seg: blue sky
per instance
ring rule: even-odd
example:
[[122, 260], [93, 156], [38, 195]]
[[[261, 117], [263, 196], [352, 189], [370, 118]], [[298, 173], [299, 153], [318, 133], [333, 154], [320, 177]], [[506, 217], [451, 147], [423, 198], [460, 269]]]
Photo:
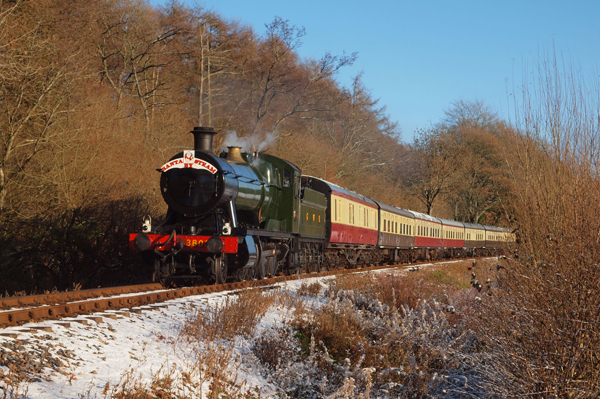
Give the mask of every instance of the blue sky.
[[[205, 8], [215, 11], [228, 20], [237, 20], [252, 27], [259, 34], [265, 33], [265, 25], [278, 16], [307, 30], [298, 52], [303, 57], [318, 58], [326, 52], [336, 55], [357, 52], [359, 57], [355, 64], [341, 71], [337, 81], [349, 88], [354, 76], [362, 72], [365, 85], [387, 110], [390, 119], [397, 122], [402, 132], [401, 139], [410, 143], [415, 129], [430, 127], [442, 119], [445, 111], [456, 100], [483, 100], [503, 118], [509, 119], [513, 88], [522, 82], [522, 70], [533, 70], [537, 58], [555, 48], [559, 55], [581, 67], [587, 77], [597, 76], [600, 53], [600, 1], [525, 1], [472, 1], [312, 0], [297, 1], [275, 0], [205, 0], [194, 3], [190, 0], [183, 0], [188, 4], [199, 4]], [[152, 4], [161, 4], [161, 0], [153, 0]]]

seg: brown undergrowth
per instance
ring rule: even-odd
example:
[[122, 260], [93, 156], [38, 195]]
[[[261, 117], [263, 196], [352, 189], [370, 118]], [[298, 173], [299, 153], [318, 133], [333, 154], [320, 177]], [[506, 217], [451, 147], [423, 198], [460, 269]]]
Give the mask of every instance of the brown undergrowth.
[[[297, 309], [287, 325], [263, 335], [255, 341], [254, 353], [273, 373], [275, 381], [291, 396], [331, 395], [345, 397], [365, 397], [383, 395], [389, 397], [425, 397], [432, 394], [441, 395], [465, 374], [457, 371], [466, 368], [459, 354], [469, 351], [474, 344], [473, 334], [465, 328], [460, 316], [465, 307], [478, 305], [481, 295], [491, 291], [492, 282], [479, 290], [473, 286], [471, 272], [486, 278], [494, 262], [478, 262], [467, 261], [409, 273], [377, 273], [344, 275], [328, 281], [328, 287], [323, 291], [319, 285], [303, 284], [298, 291], [301, 296], [314, 296], [312, 307], [310, 301]], [[455, 389], [456, 394], [472, 394], [475, 389]]]
[[220, 339], [229, 339], [237, 335], [250, 336], [268, 309], [275, 304], [277, 297], [276, 291], [267, 292], [259, 290], [244, 290], [232, 296], [228, 296], [222, 304], [212, 307], [203, 307], [196, 310], [183, 326], [180, 333], [180, 338], [191, 341], [200, 339], [204, 341], [214, 341]]

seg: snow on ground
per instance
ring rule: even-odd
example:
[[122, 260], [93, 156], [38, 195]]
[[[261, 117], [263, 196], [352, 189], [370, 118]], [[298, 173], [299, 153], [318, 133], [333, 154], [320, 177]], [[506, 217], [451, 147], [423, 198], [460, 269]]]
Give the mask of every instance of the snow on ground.
[[[27, 397], [44, 399], [57, 398], [77, 398], [81, 395], [103, 397], [102, 393], [108, 381], [112, 387], [118, 383], [123, 374], [133, 369], [136, 375], [141, 374], [143, 382], [150, 382], [152, 375], [162, 367], [174, 372], [189, 361], [180, 351], [176, 351], [173, 342], [177, 335], [179, 326], [190, 314], [196, 306], [216, 305], [222, 302], [230, 292], [221, 292], [174, 299], [161, 304], [167, 306], [153, 310], [145, 306], [141, 314], [131, 313], [125, 316], [114, 312], [111, 316], [118, 315], [116, 319], [107, 317], [107, 313], [90, 315], [103, 317], [99, 323], [85, 316], [5, 328], [3, 333], [18, 333], [17, 339], [0, 335], [0, 364], [11, 363], [21, 365], [29, 373], [41, 372], [28, 386]], [[255, 371], [257, 370], [239, 369], [239, 378], [247, 381], [246, 386], [269, 385]], [[276, 310], [271, 310], [258, 325], [260, 329], [272, 327], [281, 321], [282, 315]], [[308, 283], [325, 278], [321, 277], [288, 282], [277, 285], [296, 290], [302, 282]], [[52, 332], [40, 330], [35, 334], [23, 332], [28, 327], [52, 327]], [[70, 322], [70, 328], [60, 326], [63, 322]], [[0, 367], [4, 374], [8, 374], [8, 367]], [[74, 320], [87, 320], [87, 326]], [[38, 366], [43, 360], [43, 367]]]
[[[103, 391], [118, 384], [124, 374], [131, 370], [133, 376], [143, 383], [150, 383], [153, 376], [161, 369], [171, 375], [180, 375], [186, 371], [185, 366], [190, 364], [190, 356], [173, 344], [184, 320], [199, 306], [216, 305], [222, 303], [230, 292], [221, 292], [174, 299], [160, 305], [167, 305], [153, 310], [146, 306], [140, 314], [131, 312], [122, 316], [115, 312], [107, 318], [108, 313], [91, 315], [103, 317], [98, 323], [88, 316], [29, 324], [17, 327], [10, 327], [0, 331], [6, 333], [18, 333], [17, 339], [0, 335], [0, 365], [12, 364], [20, 366], [22, 371], [34, 377], [27, 386], [27, 397], [34, 399], [94, 397], [104, 397]], [[259, 363], [245, 362], [237, 369], [238, 381], [246, 381], [245, 387], [259, 389], [262, 397], [269, 397], [274, 388], [261, 376]], [[259, 324], [257, 334], [266, 329], [278, 327], [286, 316], [283, 309], [271, 308]], [[283, 289], [296, 291], [301, 285], [326, 280], [332, 277], [318, 277], [285, 282], [276, 285]], [[249, 352], [248, 341], [241, 338], [236, 340], [234, 351], [240, 357]], [[35, 335], [21, 331], [34, 326], [52, 327], [52, 331], [39, 330]], [[8, 367], [0, 366], [0, 375], [9, 373]], [[200, 380], [199, 384], [208, 389], [208, 382]], [[70, 322], [70, 327], [64, 327], [59, 323]], [[88, 321], [87, 325], [76, 322], [83, 319]], [[432, 266], [426, 264], [419, 267]]]

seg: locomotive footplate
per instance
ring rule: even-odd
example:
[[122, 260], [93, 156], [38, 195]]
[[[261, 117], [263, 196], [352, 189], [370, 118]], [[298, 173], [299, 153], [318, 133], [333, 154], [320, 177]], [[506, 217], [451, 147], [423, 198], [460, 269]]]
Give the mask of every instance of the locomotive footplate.
[[178, 235], [174, 233], [170, 235], [150, 234], [141, 233], [139, 234], [130, 234], [129, 239], [129, 248], [143, 251], [148, 250], [169, 251], [174, 248], [186, 252], [227, 253], [238, 253], [239, 237], [223, 236]]

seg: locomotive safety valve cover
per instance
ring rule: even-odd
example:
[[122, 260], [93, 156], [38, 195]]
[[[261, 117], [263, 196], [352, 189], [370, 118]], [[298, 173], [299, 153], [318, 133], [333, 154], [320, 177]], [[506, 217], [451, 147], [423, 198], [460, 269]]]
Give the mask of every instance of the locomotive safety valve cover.
[[[238, 237], [221, 237], [190, 235], [178, 235], [168, 243], [169, 235], [147, 234], [147, 236], [150, 241], [147, 250], [169, 251], [173, 248], [177, 248], [182, 246], [182, 252], [210, 252], [215, 253], [215, 247], [217, 252], [228, 253], [238, 253]], [[129, 239], [129, 247], [134, 250], [140, 250], [134, 242], [139, 234], [130, 234]], [[222, 249], [218, 250], [219, 246], [214, 245], [218, 241], [222, 242]], [[209, 239], [211, 242], [209, 245]]]

